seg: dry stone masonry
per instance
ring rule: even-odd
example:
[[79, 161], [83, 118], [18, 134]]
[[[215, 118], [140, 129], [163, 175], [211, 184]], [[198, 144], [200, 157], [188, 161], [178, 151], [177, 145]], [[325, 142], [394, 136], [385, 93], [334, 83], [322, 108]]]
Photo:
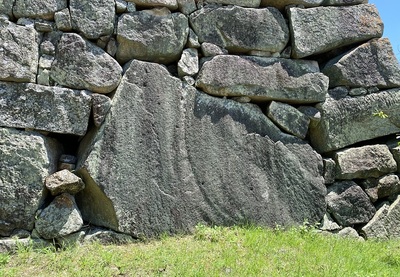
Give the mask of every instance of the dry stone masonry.
[[300, 225], [306, 222], [319, 223], [321, 231], [360, 238], [400, 238], [400, 148], [395, 140], [400, 128], [400, 68], [388, 39], [382, 37], [383, 23], [375, 6], [364, 0], [106, 0], [85, 1], [43, 0], [37, 1], [3, 0], [0, 6], [0, 251], [12, 251], [17, 245], [15, 237], [23, 244], [30, 240], [41, 246], [49, 242], [67, 245], [97, 240], [107, 243], [125, 243], [141, 237], [152, 237], [165, 233], [191, 232], [197, 224], [232, 225], [248, 222], [269, 227]]

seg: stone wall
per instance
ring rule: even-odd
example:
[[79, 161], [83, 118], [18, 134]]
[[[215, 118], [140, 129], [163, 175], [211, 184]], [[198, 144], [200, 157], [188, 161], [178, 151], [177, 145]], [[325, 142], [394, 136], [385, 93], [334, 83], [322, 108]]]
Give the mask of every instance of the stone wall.
[[322, 230], [371, 238], [399, 237], [400, 151], [394, 136], [400, 130], [400, 68], [388, 39], [382, 37], [383, 25], [376, 8], [365, 0], [129, 0], [44, 0], [38, 1], [4, 0], [0, 5], [0, 237], [31, 237], [59, 241], [97, 238], [124, 242], [130, 237], [150, 237], [165, 233], [189, 232], [199, 223], [223, 225], [250, 223], [266, 226], [287, 226], [318, 222]]

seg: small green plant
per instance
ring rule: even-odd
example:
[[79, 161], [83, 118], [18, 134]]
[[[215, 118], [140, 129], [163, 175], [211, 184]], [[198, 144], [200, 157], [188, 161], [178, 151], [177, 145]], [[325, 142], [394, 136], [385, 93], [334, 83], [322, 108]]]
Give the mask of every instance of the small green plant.
[[373, 116], [379, 117], [380, 118], [385, 119], [389, 117], [384, 111], [380, 110], [381, 111], [375, 111], [373, 114]]
[[9, 262], [10, 258], [11, 257], [7, 254], [1, 254], [0, 252], [0, 267], [5, 265]]

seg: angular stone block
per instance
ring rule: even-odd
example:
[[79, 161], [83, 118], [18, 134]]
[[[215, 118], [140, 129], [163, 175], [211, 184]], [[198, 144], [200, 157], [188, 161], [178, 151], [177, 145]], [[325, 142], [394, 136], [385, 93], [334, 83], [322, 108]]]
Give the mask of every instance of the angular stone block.
[[15, 0], [13, 8], [13, 13], [16, 18], [22, 18], [26, 17], [31, 18], [40, 18], [48, 20], [53, 20], [54, 16], [54, 13], [68, 7], [68, 0], [39, 0], [41, 1], [33, 0]]
[[80, 91], [56, 87], [51, 87], [27, 83], [18, 83], [0, 82], [0, 126], [8, 127], [33, 129], [64, 134], [83, 135], [86, 133], [88, 125], [91, 107], [91, 97], [89, 92], [85, 91]]
[[167, 7], [168, 9], [175, 10], [178, 8], [178, 4], [177, 0], [126, 0], [129, 2], [133, 2], [136, 6], [141, 7], [147, 8], [158, 7]]
[[336, 48], [361, 42], [368, 41], [369, 39], [382, 37], [383, 31], [383, 23], [379, 16], [378, 9], [373, 5], [365, 4], [342, 7], [319, 7], [306, 9], [294, 8], [290, 8], [289, 12], [290, 26], [292, 38], [292, 54], [294, 58], [301, 58], [316, 54], [327, 52]]
[[281, 52], [286, 46], [289, 40], [289, 30], [284, 18], [280, 12], [274, 8], [254, 9], [235, 6], [221, 7], [206, 7], [191, 14], [189, 18], [191, 26], [199, 38], [200, 43], [207, 42], [215, 44], [234, 53], [246, 53], [252, 50], [256, 50], [270, 52]]
[[291, 60], [275, 58], [266, 58], [246, 56], [220, 55], [214, 57], [212, 60], [205, 62], [200, 71], [196, 81], [196, 86], [208, 94], [219, 96], [247, 96], [256, 101], [268, 101], [275, 100], [290, 103], [314, 103], [324, 101], [327, 93], [329, 79], [319, 71], [318, 65], [310, 61]]
[[68, 170], [62, 170], [50, 175], [45, 178], [45, 184], [46, 188], [50, 191], [51, 195], [55, 196], [59, 195], [63, 193], [67, 193], [73, 195], [84, 189], [85, 185], [79, 177], [72, 173]]

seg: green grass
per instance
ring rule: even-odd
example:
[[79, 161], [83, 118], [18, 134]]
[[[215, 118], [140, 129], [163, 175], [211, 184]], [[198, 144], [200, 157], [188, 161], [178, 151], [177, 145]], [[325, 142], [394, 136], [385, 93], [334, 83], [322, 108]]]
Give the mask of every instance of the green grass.
[[0, 276], [140, 276], [342, 276], [400, 276], [400, 241], [360, 241], [321, 235], [308, 228], [301, 228], [286, 230], [255, 227], [209, 227], [199, 226], [193, 235], [172, 237], [164, 236], [159, 239], [118, 246], [104, 246], [96, 243], [62, 250], [57, 250], [49, 248], [36, 250], [29, 247], [22, 247], [13, 255], [0, 254]]

